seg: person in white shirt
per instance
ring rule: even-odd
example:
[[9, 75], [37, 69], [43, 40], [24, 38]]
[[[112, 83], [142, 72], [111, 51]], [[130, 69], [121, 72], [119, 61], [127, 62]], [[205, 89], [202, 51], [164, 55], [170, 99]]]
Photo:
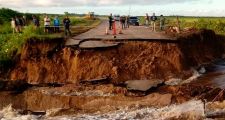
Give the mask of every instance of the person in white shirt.
[[11, 27], [13, 31], [13, 35], [14, 34], [16, 30], [17, 33], [16, 26], [16, 22], [14, 18], [12, 18], [11, 23]]
[[51, 19], [46, 15], [44, 19], [44, 28], [45, 26], [44, 31], [45, 33], [49, 33], [49, 28], [51, 24]]

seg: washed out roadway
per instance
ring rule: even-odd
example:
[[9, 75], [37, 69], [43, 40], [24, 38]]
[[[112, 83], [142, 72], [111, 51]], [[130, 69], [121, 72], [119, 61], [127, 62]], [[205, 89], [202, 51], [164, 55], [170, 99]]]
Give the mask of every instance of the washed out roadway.
[[[95, 46], [99, 48], [100, 47], [108, 47], [118, 45], [114, 43], [110, 44], [111, 43], [105, 43], [103, 42], [101, 43], [98, 41], [103, 40], [108, 40], [118, 42], [122, 40], [126, 40], [151, 41], [160, 41], [171, 42], [175, 41], [175, 39], [167, 36], [167, 35], [162, 32], [155, 32], [151, 31], [151, 28], [148, 28], [144, 26], [130, 26], [130, 28], [127, 28], [122, 30], [122, 34], [118, 34], [121, 29], [118, 21], [116, 25], [117, 31], [116, 29], [117, 35], [116, 33], [116, 38], [114, 38], [113, 31], [114, 30], [108, 30], [108, 22], [107, 20], [103, 20], [100, 25], [97, 26], [97, 27], [90, 30], [86, 32], [79, 35], [73, 37], [67, 40], [65, 45], [68, 46], [78, 46], [84, 48], [95, 48]], [[106, 32], [107, 30], [109, 34], [107, 35], [105, 34]]]

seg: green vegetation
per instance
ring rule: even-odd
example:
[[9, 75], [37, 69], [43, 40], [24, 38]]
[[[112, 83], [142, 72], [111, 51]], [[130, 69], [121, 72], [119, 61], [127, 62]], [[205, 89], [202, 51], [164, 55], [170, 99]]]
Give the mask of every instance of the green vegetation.
[[1, 30], [0, 28], [0, 34], [8, 34], [12, 33], [12, 31], [11, 26], [9, 22], [6, 23], [2, 25], [0, 25]]
[[[31, 14], [23, 14], [20, 13], [9, 9], [3, 8], [1, 9], [0, 10], [0, 58], [0, 71], [5, 70], [7, 70], [13, 63], [14, 58], [19, 54], [21, 53], [22, 46], [29, 40], [32, 38], [36, 38], [38, 40], [42, 40], [60, 38], [64, 39], [63, 38], [64, 33], [62, 27], [60, 33], [49, 33], [51, 34], [44, 33], [43, 20], [45, 15], [43, 15], [37, 14], [38, 17], [40, 21], [41, 27], [37, 28], [36, 30], [34, 26], [33, 27], [32, 21]], [[94, 20], [87, 19], [83, 17], [79, 17], [70, 15], [72, 29], [71, 27], [72, 36], [86, 31], [94, 27], [100, 23], [100, 19]], [[29, 26], [25, 26], [22, 31], [22, 33], [16, 33], [14, 35], [11, 27], [10, 20], [12, 17], [19, 16], [23, 16], [21, 15], [26, 15], [27, 18], [29, 22]], [[58, 15], [62, 26], [62, 21], [64, 17], [64, 15]], [[51, 19], [52, 22], [53, 20], [56, 15], [48, 15]]]
[[9, 33], [0, 34], [0, 67], [3, 68], [7, 68], [11, 66], [12, 64], [13, 59], [16, 55], [20, 53], [22, 46], [28, 40], [33, 37], [36, 37], [41, 33], [39, 29], [36, 30], [35, 31], [33, 26], [29, 26], [25, 28], [24, 27], [23, 33], [18, 33], [14, 34], [10, 33], [11, 29], [10, 31], [11, 28], [7, 28], [7, 26], [5, 30], [9, 31], [7, 32]]
[[[188, 28], [205, 29], [209, 29], [213, 30], [218, 34], [225, 34], [225, 18], [221, 17], [222, 18], [216, 17], [179, 17], [180, 25], [181, 29]], [[176, 17], [165, 17], [166, 19], [166, 26], [177, 26], [177, 21]], [[144, 17], [140, 17], [140, 21], [143, 25], [144, 23]], [[159, 22], [158, 20], [158, 24], [159, 26]]]
[[6, 8], [1, 8], [0, 11], [0, 24], [4, 24], [2, 23], [10, 21], [12, 17], [19, 16], [23, 15], [22, 14], [16, 11]]
[[[188, 28], [205, 29], [209, 29], [214, 30], [216, 33], [221, 34], [225, 34], [225, 18], [218, 18], [202, 17], [179, 17], [180, 24], [181, 28]], [[168, 25], [172, 25], [173, 26], [175, 25], [177, 20], [176, 19], [175, 17], [169, 17], [167, 21]]]

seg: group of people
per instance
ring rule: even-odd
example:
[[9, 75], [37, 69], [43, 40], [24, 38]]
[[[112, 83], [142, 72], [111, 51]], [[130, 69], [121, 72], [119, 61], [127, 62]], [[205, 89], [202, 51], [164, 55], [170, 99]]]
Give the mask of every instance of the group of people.
[[[44, 31], [45, 33], [49, 33], [52, 29], [50, 28], [53, 28], [53, 30], [55, 33], [60, 32], [60, 20], [58, 16], [55, 16], [55, 17], [52, 22], [51, 19], [47, 14], [44, 18]], [[67, 16], [63, 19], [62, 23], [63, 21], [65, 35], [68, 36], [66, 35], [71, 35], [71, 33], [70, 26], [71, 22], [68, 16]], [[33, 24], [37, 27], [39, 27], [40, 26], [38, 18], [35, 16], [33, 16]], [[50, 25], [53, 24], [53, 26]]]
[[12, 18], [11, 22], [12, 30], [13, 28], [13, 33], [17, 32], [20, 33], [22, 32], [22, 28], [27, 25], [27, 21], [26, 16], [22, 16], [22, 17], [15, 16], [15, 18]]
[[[153, 32], [154, 31], [155, 33], [156, 29], [156, 23], [158, 19], [156, 15], [155, 14], [154, 12], [152, 16], [147, 15], [149, 14], [147, 13], [146, 12], [145, 21], [145, 26], [148, 27], [149, 27], [150, 24], [151, 27]], [[122, 27], [122, 29], [129, 28], [129, 24], [130, 18], [129, 16], [121, 16], [119, 22], [120, 20], [120, 23]], [[161, 31], [164, 30], [165, 26], [165, 20], [166, 20], [164, 16], [162, 15], [161, 14], [159, 19], [160, 25], [160, 29]], [[109, 30], [112, 30], [113, 28], [113, 22], [115, 21], [112, 15], [113, 14], [110, 14], [109, 19]]]
[[[156, 15], [155, 14], [154, 12], [153, 15], [151, 17], [147, 14], [149, 13], [146, 13], [145, 20], [145, 24], [148, 28], [151, 23], [151, 25], [152, 31], [156, 31], [156, 22], [158, 19]], [[159, 18], [160, 25], [160, 29], [161, 31], [164, 30], [165, 24], [165, 17], [162, 15], [160, 15], [160, 20]]]
[[[44, 32], [49, 34], [52, 29], [55, 33], [60, 32], [60, 20], [58, 16], [55, 16], [55, 17], [52, 22], [51, 20], [48, 16], [47, 14], [44, 18], [43, 23], [44, 21]], [[11, 25], [13, 30], [13, 34], [15, 32], [21, 33], [23, 27], [28, 25], [28, 20], [27, 22], [26, 16], [20, 17], [20, 18], [16, 16], [15, 18], [12, 18]], [[63, 19], [63, 23], [65, 30], [64, 28], [65, 34], [66, 36], [71, 34], [70, 26], [71, 22], [68, 16], [67, 16]], [[40, 27], [40, 22], [37, 16], [36, 15], [32, 15], [32, 22], [36, 29]], [[53, 23], [52, 27], [51, 24], [51, 23]]]
[[130, 24], [129, 20], [130, 22], [130, 17], [128, 16], [121, 16], [120, 19], [120, 23], [122, 27], [122, 29], [129, 28]]
[[[51, 26], [51, 20], [48, 16], [47, 14], [44, 18], [44, 31], [45, 33], [49, 33], [52, 27]], [[59, 16], [55, 16], [55, 18], [53, 20], [53, 28], [55, 29], [53, 29], [55, 33], [60, 32], [60, 21], [58, 17]], [[71, 23], [67, 23], [65, 24], [69, 24]]]
[[[122, 29], [129, 28], [130, 22], [129, 24], [130, 17], [128, 16], [123, 16], [119, 17], [120, 24], [122, 28]], [[112, 15], [111, 13], [108, 19], [109, 19], [109, 30], [112, 30], [113, 28], [113, 24], [115, 21], [115, 20]]]
[[122, 29], [129, 28], [129, 18], [131, 17], [127, 16], [122, 16], [120, 17], [120, 21], [122, 28]]

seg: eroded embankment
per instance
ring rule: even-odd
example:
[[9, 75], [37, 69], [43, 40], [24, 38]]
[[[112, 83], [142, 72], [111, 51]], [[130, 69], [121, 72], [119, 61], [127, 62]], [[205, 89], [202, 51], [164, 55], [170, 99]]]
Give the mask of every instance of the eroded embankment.
[[122, 42], [118, 47], [103, 49], [82, 50], [66, 47], [59, 47], [62, 43], [62, 41], [35, 42], [34, 41], [27, 43], [24, 47], [21, 55], [15, 66], [10, 73], [10, 79], [17, 80], [25, 80], [32, 84], [49, 83], [77, 83], [82, 80], [86, 80], [102, 78], [107, 78], [114, 83], [118, 83], [130, 80], [139, 80], [144, 79], [148, 80], [155, 79], [160, 79], [167, 80], [171, 78], [188, 78], [192, 73], [189, 68], [200, 65], [221, 57], [224, 51], [223, 48], [223, 42], [213, 31], [203, 30], [185, 36], [179, 37], [176, 43], [137, 41], [136, 42], [132, 41]]

